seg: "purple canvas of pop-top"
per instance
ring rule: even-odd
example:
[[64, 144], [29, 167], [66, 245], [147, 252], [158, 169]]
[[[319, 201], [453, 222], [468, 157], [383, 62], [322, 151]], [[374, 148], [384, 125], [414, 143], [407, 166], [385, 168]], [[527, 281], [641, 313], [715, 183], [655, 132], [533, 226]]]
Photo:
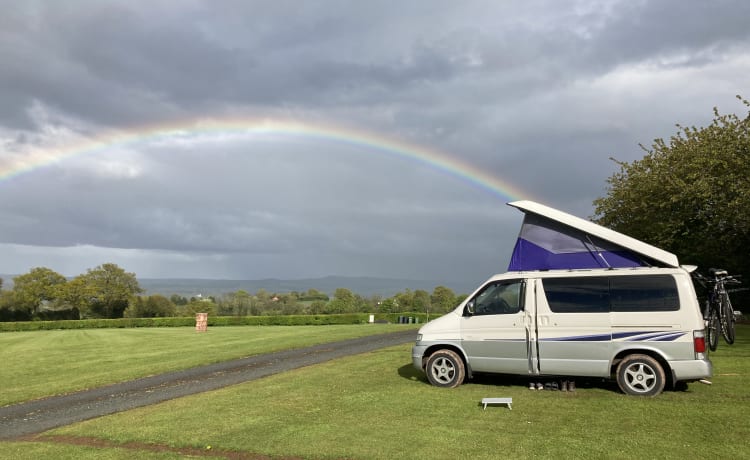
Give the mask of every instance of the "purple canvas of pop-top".
[[623, 247], [590, 235], [578, 229], [539, 215], [527, 212], [509, 264], [508, 271], [518, 271], [568, 269], [620, 268], [660, 265], [659, 264]]

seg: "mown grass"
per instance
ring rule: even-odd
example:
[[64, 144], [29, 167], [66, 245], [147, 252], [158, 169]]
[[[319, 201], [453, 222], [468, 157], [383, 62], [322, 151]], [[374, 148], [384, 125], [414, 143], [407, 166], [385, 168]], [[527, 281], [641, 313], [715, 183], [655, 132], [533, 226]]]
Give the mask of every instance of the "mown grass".
[[[408, 344], [305, 368], [240, 385], [101, 418], [54, 430], [32, 442], [14, 443], [11, 447], [16, 458], [58, 457], [53, 435], [100, 438], [118, 444], [133, 442], [176, 448], [190, 447], [215, 452], [238, 452], [284, 457], [376, 459], [390, 458], [471, 459], [520, 458], [689, 458], [702, 457], [736, 459], [750, 456], [745, 440], [750, 436], [750, 396], [746, 384], [750, 368], [750, 327], [742, 325], [738, 330], [738, 341], [732, 348], [723, 343], [712, 357], [716, 369], [712, 386], [693, 383], [686, 392], [668, 391], [653, 399], [624, 396], [610, 383], [579, 381], [576, 393], [528, 391], [525, 380], [496, 376], [483, 378], [453, 390], [439, 389], [428, 385], [421, 374], [411, 368]], [[514, 399], [513, 410], [494, 406], [482, 411], [480, 399], [491, 396], [510, 396]], [[112, 447], [99, 450], [96, 458], [116, 458], [120, 451]], [[64, 446], [68, 449], [81, 449], [76, 458], [92, 458], [90, 448]], [[147, 451], [130, 451], [139, 457]], [[24, 449], [34, 449], [33, 456]]]
[[197, 333], [193, 327], [64, 330], [0, 333], [0, 373], [2, 384], [0, 395], [0, 406], [22, 401], [89, 388], [180, 369], [263, 353], [403, 329], [414, 325], [363, 324], [358, 325], [302, 326], [251, 326], [210, 328], [204, 333]]

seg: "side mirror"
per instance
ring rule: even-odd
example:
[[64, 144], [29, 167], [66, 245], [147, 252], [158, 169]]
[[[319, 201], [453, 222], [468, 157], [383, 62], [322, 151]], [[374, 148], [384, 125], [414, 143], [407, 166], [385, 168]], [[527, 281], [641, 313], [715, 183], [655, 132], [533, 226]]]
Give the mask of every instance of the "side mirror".
[[465, 310], [469, 317], [475, 314], [475, 304], [473, 300], [469, 302], [468, 302]]

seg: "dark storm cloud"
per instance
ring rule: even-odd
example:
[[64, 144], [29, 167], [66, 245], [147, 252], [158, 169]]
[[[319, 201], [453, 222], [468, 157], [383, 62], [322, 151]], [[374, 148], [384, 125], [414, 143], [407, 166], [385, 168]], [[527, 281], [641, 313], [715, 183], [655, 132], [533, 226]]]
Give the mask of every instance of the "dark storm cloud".
[[[0, 1], [0, 164], [35, 147], [56, 147], [97, 138], [98, 133], [197, 118], [254, 116], [346, 125], [400, 139], [457, 157], [540, 200], [585, 217], [615, 166], [608, 157], [630, 160], [642, 154], [637, 145], [674, 132], [674, 123], [701, 124], [710, 118], [712, 105], [731, 104], [734, 94], [742, 92], [748, 65], [750, 3], [738, 1], [702, 2], [509, 2], [439, 0], [407, 2], [293, 1], [151, 2], [97, 1]], [[210, 141], [186, 136], [184, 140], [126, 145], [70, 160], [0, 184], [0, 192], [14, 198], [0, 200], [0, 244], [11, 245], [3, 271], [25, 271], [28, 264], [72, 266], [71, 257], [87, 262], [112, 254], [151, 276], [282, 277], [347, 274], [477, 278], [502, 269], [522, 216], [502, 204], [507, 199], [425, 166], [334, 142], [259, 142], [247, 140]]]

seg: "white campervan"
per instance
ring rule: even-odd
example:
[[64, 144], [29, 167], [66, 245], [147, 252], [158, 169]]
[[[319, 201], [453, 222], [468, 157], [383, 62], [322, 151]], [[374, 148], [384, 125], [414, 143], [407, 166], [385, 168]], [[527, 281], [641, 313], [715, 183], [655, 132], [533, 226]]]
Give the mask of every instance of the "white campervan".
[[679, 266], [676, 256], [642, 242], [563, 212], [529, 201], [508, 203], [526, 213], [507, 273], [491, 277], [452, 312], [428, 323], [420, 329], [412, 354], [413, 366], [426, 372], [429, 381], [436, 386], [454, 387], [475, 373], [495, 373], [535, 376], [568, 376], [614, 378], [624, 393], [636, 395], [657, 395], [668, 385], [710, 378], [713, 368], [706, 354], [704, 323], [688, 269]]

